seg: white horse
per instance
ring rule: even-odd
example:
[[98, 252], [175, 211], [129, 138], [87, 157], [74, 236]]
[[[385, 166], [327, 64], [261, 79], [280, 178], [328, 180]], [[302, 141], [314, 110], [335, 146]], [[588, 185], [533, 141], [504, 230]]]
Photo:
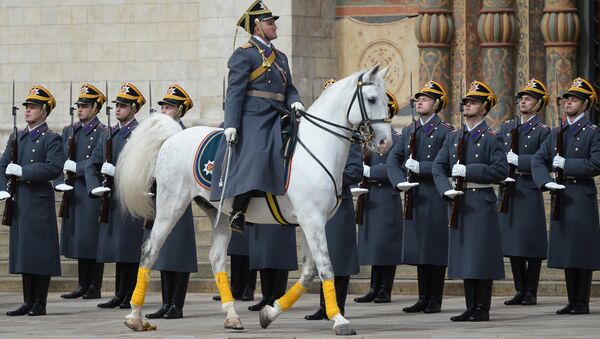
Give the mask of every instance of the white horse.
[[[289, 309], [306, 290], [317, 272], [322, 280], [328, 318], [334, 322], [333, 329], [337, 335], [355, 334], [348, 320], [342, 316], [336, 302], [333, 272], [328, 253], [325, 229], [326, 221], [336, 212], [344, 168], [348, 155], [352, 133], [358, 125], [363, 136], [368, 139], [370, 148], [388, 149], [392, 144], [384, 77], [387, 70], [377, 66], [367, 71], [354, 74], [329, 86], [300, 119], [298, 134], [299, 143], [295, 148], [287, 193], [277, 199], [284, 218], [291, 223], [299, 224], [304, 234], [301, 244], [304, 256], [301, 276], [298, 282], [271, 306], [265, 306], [260, 313], [260, 324], [264, 329], [283, 312]], [[182, 130], [172, 118], [157, 114], [140, 124], [122, 152], [117, 165], [116, 185], [122, 205], [134, 216], [155, 219], [150, 236], [143, 246], [136, 288], [131, 301], [132, 309], [125, 322], [128, 327], [137, 331], [152, 329], [152, 325], [142, 321], [141, 312], [151, 269], [165, 240], [192, 199], [206, 212], [214, 227], [209, 257], [222, 303], [222, 311], [226, 313], [225, 329], [244, 329], [236, 311], [226, 272], [226, 252], [230, 235], [225, 215], [216, 224], [218, 203], [209, 201], [210, 191], [197, 184], [192, 171], [196, 149], [206, 135], [220, 129], [207, 127], [195, 127]], [[245, 219], [255, 223], [276, 223], [263, 198], [252, 198]], [[156, 209], [147, 193], [153, 181], [156, 181]], [[221, 211], [226, 214], [231, 212], [232, 199], [225, 199]]]

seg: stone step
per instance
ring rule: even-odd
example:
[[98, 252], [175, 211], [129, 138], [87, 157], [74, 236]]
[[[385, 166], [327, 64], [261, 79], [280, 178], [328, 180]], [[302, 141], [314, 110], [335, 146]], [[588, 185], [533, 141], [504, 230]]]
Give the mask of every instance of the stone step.
[[[538, 296], [566, 296], [566, 288], [563, 281], [544, 281], [539, 284]], [[218, 293], [213, 279], [205, 278], [191, 278], [187, 292], [192, 293]], [[416, 280], [408, 279], [396, 279], [394, 283], [393, 292], [394, 295], [418, 295], [418, 289]], [[56, 277], [51, 279], [50, 292], [66, 292], [74, 289], [77, 285], [77, 280], [73, 278]], [[0, 291], [4, 292], [21, 293], [22, 289], [21, 280], [18, 276], [0, 278]], [[494, 288], [493, 292], [495, 296], [512, 296], [514, 293], [514, 287], [511, 281], [494, 281]], [[463, 295], [463, 286], [461, 280], [447, 280], [445, 286], [444, 294], [448, 296], [456, 296]], [[349, 288], [349, 294], [365, 294], [369, 289], [369, 281], [365, 279], [352, 279]], [[160, 280], [158, 274], [154, 274], [150, 282], [148, 289], [149, 292], [160, 292]], [[107, 278], [104, 281], [103, 292], [114, 292], [114, 280]], [[600, 297], [600, 282], [596, 281], [592, 283], [591, 297]], [[319, 282], [313, 282], [308, 290], [308, 293], [319, 293]], [[257, 283], [257, 288], [256, 293], [260, 293], [260, 279]], [[290, 279], [288, 283], [288, 289], [293, 285], [294, 280]]]
[[[70, 259], [64, 259], [61, 263], [62, 275], [63, 278], [77, 278], [77, 261]], [[564, 274], [562, 270], [554, 269], [550, 269], [546, 267], [542, 267], [540, 281], [564, 281]], [[416, 273], [416, 267], [405, 265], [398, 265], [396, 271], [396, 278], [402, 280], [414, 280], [417, 278]], [[192, 274], [191, 278], [206, 278], [211, 279], [213, 275], [210, 263], [204, 260], [198, 260], [198, 272]], [[356, 275], [352, 276], [352, 279], [359, 280], [370, 280], [370, 266], [361, 266], [360, 272]], [[14, 275], [8, 273], [8, 260], [0, 260], [0, 279], [7, 277], [13, 277]], [[105, 264], [104, 277], [112, 279], [115, 275], [115, 264]], [[510, 264], [505, 263], [506, 281], [511, 281], [512, 279]], [[289, 275], [290, 279], [298, 279], [300, 275], [300, 270], [291, 271]], [[596, 272], [593, 276], [594, 280], [600, 281], [600, 272]], [[230, 272], [229, 265], [227, 265], [227, 271]]]

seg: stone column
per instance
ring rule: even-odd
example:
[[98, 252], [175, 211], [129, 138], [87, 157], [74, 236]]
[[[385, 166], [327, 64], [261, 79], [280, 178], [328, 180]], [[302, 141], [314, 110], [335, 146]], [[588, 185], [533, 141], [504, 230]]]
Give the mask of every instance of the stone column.
[[580, 23], [577, 12], [575, 1], [571, 0], [546, 0], [541, 25], [541, 31], [545, 42], [546, 76], [547, 86], [552, 103], [546, 114], [546, 122], [550, 125], [556, 124], [557, 112], [556, 102], [555, 98], [562, 93], [566, 91], [571, 81], [577, 74], [576, 66], [577, 48], [580, 30]]
[[498, 127], [503, 121], [512, 117], [515, 109], [514, 101], [515, 89], [514, 91], [515, 62], [514, 49], [518, 34], [517, 24], [514, 7], [514, 0], [483, 0], [478, 25], [478, 30], [482, 51], [482, 69], [483, 79], [494, 91], [498, 97], [498, 102], [488, 115], [488, 122], [492, 128]]
[[[451, 59], [450, 44], [453, 38], [454, 30], [450, 0], [419, 0], [419, 14], [415, 26], [415, 33], [418, 41], [419, 55], [419, 84], [414, 84], [415, 90], [428, 80], [434, 80], [442, 84], [451, 98]], [[446, 121], [450, 121], [450, 112], [447, 108], [442, 114], [442, 119]]]

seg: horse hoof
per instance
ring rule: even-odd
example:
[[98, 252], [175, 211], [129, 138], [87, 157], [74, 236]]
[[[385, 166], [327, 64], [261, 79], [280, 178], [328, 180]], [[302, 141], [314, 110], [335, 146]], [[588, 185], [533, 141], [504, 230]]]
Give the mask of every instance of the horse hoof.
[[225, 329], [240, 330], [244, 330], [244, 327], [241, 322], [239, 318], [228, 318], [230, 319], [225, 319], [224, 326]]
[[267, 305], [260, 310], [259, 317], [259, 321], [262, 328], [265, 329], [272, 323], [272, 321], [269, 317], [267, 308], [271, 306]]
[[157, 328], [153, 325], [147, 322], [144, 322], [138, 319], [126, 319], [124, 323], [127, 327], [134, 331], [138, 332], [139, 331], [155, 331]]
[[345, 335], [343, 336], [352, 335], [356, 335], [356, 331], [352, 328], [350, 324], [343, 324], [336, 327], [334, 327], [335, 335]]

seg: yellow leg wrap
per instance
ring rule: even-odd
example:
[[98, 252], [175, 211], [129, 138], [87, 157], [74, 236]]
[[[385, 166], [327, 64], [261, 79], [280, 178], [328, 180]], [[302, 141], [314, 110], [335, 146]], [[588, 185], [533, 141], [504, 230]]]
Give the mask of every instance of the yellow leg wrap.
[[228, 281], [227, 273], [225, 272], [218, 272], [214, 274], [215, 278], [215, 279], [217, 287], [219, 291], [219, 296], [220, 294], [222, 304], [229, 302], [234, 301], [230, 287]]
[[131, 298], [131, 304], [138, 306], [144, 306], [145, 297], [149, 281], [150, 281], [150, 269], [139, 267], [138, 272], [136, 286]]
[[306, 289], [299, 283], [301, 282], [296, 282], [291, 289], [286, 292], [282, 297], [278, 299], [278, 303], [282, 311], [286, 311], [293, 306], [294, 303], [305, 293]]
[[340, 313], [340, 310], [337, 304], [335, 287], [334, 280], [325, 280], [322, 282], [324, 295], [326, 310], [326, 312], [328, 319], [332, 319], [336, 315]]

